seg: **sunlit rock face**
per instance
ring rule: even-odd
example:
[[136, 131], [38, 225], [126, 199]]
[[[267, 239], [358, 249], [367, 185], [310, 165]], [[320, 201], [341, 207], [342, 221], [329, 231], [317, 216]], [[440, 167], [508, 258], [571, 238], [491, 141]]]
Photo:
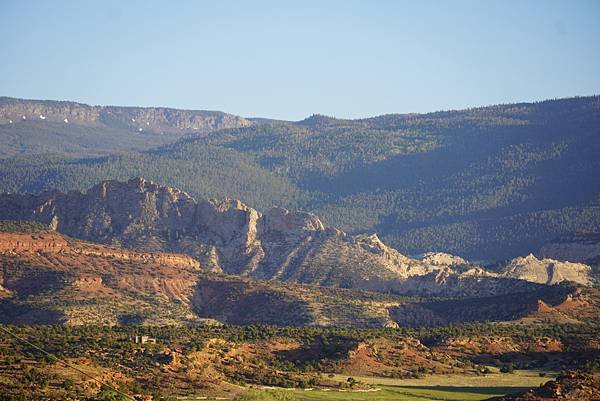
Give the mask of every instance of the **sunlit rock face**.
[[565, 281], [573, 282], [584, 285], [592, 285], [594, 282], [591, 267], [585, 264], [562, 261], [547, 258], [539, 259], [532, 254], [530, 254], [525, 257], [517, 257], [506, 264], [500, 271], [500, 276], [514, 278], [542, 284], [556, 284]]
[[443, 253], [428, 253], [420, 260], [409, 258], [381, 241], [377, 235], [349, 235], [340, 230], [326, 226], [316, 215], [306, 212], [274, 208], [263, 214], [238, 200], [228, 198], [197, 201], [184, 192], [135, 177], [127, 182], [104, 181], [84, 192], [46, 192], [39, 195], [8, 194], [0, 195], [0, 219], [35, 220], [71, 237], [107, 244], [119, 243], [124, 247], [150, 252], [174, 252], [186, 254], [198, 261], [204, 270], [259, 278], [409, 294], [468, 295], [504, 293], [524, 285], [518, 281], [552, 284], [565, 280], [587, 284], [585, 266], [561, 264], [527, 259], [523, 263], [516, 261], [499, 273], [493, 273], [469, 263], [460, 257]]

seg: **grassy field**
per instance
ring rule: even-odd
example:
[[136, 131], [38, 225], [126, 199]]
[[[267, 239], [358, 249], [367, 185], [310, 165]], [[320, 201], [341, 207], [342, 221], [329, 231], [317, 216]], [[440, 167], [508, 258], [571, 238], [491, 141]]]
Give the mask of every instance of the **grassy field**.
[[[446, 386], [469, 387], [491, 387], [495, 386], [508, 387], [533, 387], [552, 379], [557, 375], [546, 372], [546, 377], [540, 377], [539, 371], [531, 370], [516, 370], [512, 373], [501, 373], [497, 372], [479, 376], [458, 374], [454, 375], [430, 375], [417, 379], [399, 379], [375, 377], [361, 377], [353, 376], [354, 380], [369, 384], [378, 385], [401, 386]], [[335, 375], [334, 379], [344, 383], [349, 376], [347, 375]]]
[[509, 387], [476, 387], [416, 386], [381, 386], [380, 390], [367, 392], [337, 391], [295, 391], [293, 395], [300, 401], [319, 401], [323, 400], [340, 401], [363, 401], [361, 400], [388, 401], [396, 400], [399, 401], [436, 401], [440, 400], [449, 401], [471, 401], [483, 400], [492, 397], [507, 394], [511, 392], [517, 392], [527, 388]]
[[[498, 373], [481, 376], [473, 376], [451, 375], [430, 376], [420, 379], [392, 379], [368, 377], [353, 377], [359, 381], [373, 385], [379, 390], [375, 391], [353, 391], [295, 390], [291, 392], [299, 401], [360, 401], [364, 400], [385, 401], [471, 401], [482, 400], [492, 397], [522, 391], [528, 388], [537, 386], [551, 379], [551, 377], [540, 377], [537, 371], [516, 371], [511, 374], [502, 374]], [[335, 378], [345, 382], [348, 376], [337, 375]]]
[[[239, 398], [243, 401], [390, 401], [478, 401], [511, 393], [520, 392], [532, 387], [536, 387], [545, 382], [553, 379], [555, 375], [549, 374], [541, 378], [538, 371], [526, 371], [522, 370], [508, 374], [494, 373], [483, 376], [448, 375], [434, 375], [419, 379], [399, 379], [353, 376], [354, 380], [374, 386], [371, 390], [322, 389], [318, 390], [308, 389], [250, 390]], [[343, 383], [347, 381], [349, 375], [335, 375], [332, 379]], [[185, 400], [196, 400], [200, 398], [191, 398]]]

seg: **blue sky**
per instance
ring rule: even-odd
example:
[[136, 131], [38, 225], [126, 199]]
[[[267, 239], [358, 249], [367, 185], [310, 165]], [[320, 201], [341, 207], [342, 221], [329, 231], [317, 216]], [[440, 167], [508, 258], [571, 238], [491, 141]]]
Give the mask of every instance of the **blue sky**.
[[257, 116], [298, 120], [314, 113], [353, 118], [398, 112], [419, 112], [600, 93], [600, 0], [434, 1], [169, 1], [46, 1], [0, 0], [0, 95], [30, 98], [73, 100], [93, 104], [132, 105], [221, 110], [245, 116]]

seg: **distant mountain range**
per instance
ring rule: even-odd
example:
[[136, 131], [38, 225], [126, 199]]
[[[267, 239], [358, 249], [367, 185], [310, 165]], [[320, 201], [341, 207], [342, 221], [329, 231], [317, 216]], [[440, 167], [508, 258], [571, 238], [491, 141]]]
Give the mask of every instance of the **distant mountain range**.
[[350, 234], [377, 233], [380, 238], [404, 254], [415, 255], [433, 251], [451, 252], [473, 260], [491, 261], [525, 255], [561, 236], [600, 233], [600, 108], [600, 96], [594, 96], [421, 114], [395, 114], [357, 120], [342, 120], [317, 114], [299, 122], [242, 118], [219, 112], [185, 111], [163, 108], [99, 107], [74, 103], [1, 98], [0, 108], [0, 192], [28, 192], [84, 190], [105, 179], [128, 180], [136, 175], [177, 187], [198, 198], [236, 198], [264, 213], [274, 206], [310, 211], [320, 216], [324, 225], [335, 226]]

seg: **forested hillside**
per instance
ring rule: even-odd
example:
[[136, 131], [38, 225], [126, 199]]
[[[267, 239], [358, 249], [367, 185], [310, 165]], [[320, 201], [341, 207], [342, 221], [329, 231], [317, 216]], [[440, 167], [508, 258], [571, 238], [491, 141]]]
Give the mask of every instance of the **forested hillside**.
[[125, 179], [140, 175], [164, 184], [178, 187], [197, 197], [231, 197], [240, 199], [262, 210], [275, 205], [312, 211], [321, 216], [330, 224], [351, 232], [376, 232], [401, 252], [412, 254], [433, 250], [450, 252], [473, 259], [502, 259], [537, 250], [541, 244], [563, 234], [600, 231], [600, 96], [524, 103], [418, 115], [388, 115], [360, 120], [341, 120], [317, 115], [296, 123], [254, 119], [252, 125], [184, 138], [153, 150], [101, 157], [23, 156], [0, 160], [0, 192], [84, 189], [103, 179]]

